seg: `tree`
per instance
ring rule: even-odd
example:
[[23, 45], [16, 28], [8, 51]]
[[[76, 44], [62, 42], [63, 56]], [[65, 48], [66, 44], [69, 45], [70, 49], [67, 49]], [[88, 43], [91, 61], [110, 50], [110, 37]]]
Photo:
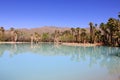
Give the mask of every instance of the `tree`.
[[36, 32], [35, 31], [34, 36], [35, 43], [38, 43], [41, 38], [41, 35]]
[[47, 42], [49, 41], [49, 35], [50, 37], [49, 33], [43, 33], [42, 36], [42, 41]]
[[64, 41], [68, 42], [72, 41], [72, 36], [70, 32], [70, 30], [65, 30], [63, 33]]
[[33, 43], [34, 39], [33, 33], [32, 35], [31, 33], [30, 40], [31, 38], [31, 43]]
[[17, 42], [18, 38], [18, 31], [16, 29], [14, 32], [14, 41]]
[[25, 41], [24, 37], [25, 39], [25, 32], [21, 31], [19, 31], [19, 41]]
[[96, 43], [99, 43], [101, 40], [101, 31], [96, 29], [95, 32], [95, 36], [94, 43], [98, 42]]
[[73, 40], [74, 41], [75, 32], [75, 28], [71, 28]]
[[120, 13], [119, 11], [118, 18], [119, 18], [118, 23], [118, 31], [116, 32], [117, 38], [117, 42], [119, 47], [120, 45]]
[[71, 28], [72, 34], [73, 36], [75, 32], [75, 28]]
[[11, 41], [14, 41], [14, 32], [16, 30], [12, 27], [11, 26], [10, 31]]
[[92, 22], [89, 23], [90, 29], [90, 43], [93, 43], [93, 27], [94, 27]]
[[0, 27], [0, 41], [4, 41], [4, 34], [5, 30], [4, 27]]
[[76, 42], [79, 42], [80, 38], [80, 28], [78, 26], [76, 29]]
[[58, 43], [59, 42], [59, 38], [60, 32], [59, 30], [55, 30], [54, 37], [54, 42]]
[[86, 31], [83, 27], [81, 30], [81, 35], [80, 33], [81, 37], [81, 42], [84, 43], [85, 43], [86, 36], [87, 34], [86, 35]]
[[109, 31], [110, 39], [109, 40], [111, 41], [109, 41], [112, 46], [113, 44], [113, 38], [114, 40], [113, 36], [115, 32], [117, 29], [117, 20], [113, 18], [109, 18], [109, 19], [107, 23], [108, 27], [107, 27]]
[[108, 33], [107, 29], [107, 25], [103, 23], [100, 24], [100, 29], [101, 29], [103, 34], [102, 37], [103, 35], [103, 40], [102, 40], [104, 44], [108, 44], [108, 36], [107, 38]]

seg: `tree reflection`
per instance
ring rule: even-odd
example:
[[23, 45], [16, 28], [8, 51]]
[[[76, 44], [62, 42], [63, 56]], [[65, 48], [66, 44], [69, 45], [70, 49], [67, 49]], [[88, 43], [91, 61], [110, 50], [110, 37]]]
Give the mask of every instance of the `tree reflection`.
[[120, 48], [116, 47], [108, 47], [104, 46], [92, 47], [81, 47], [75, 46], [77, 47], [69, 46], [63, 46], [58, 44], [48, 43], [41, 43], [37, 44], [33, 43], [30, 44], [28, 43], [24, 44], [1, 44], [0, 47], [0, 56], [1, 56], [6, 52], [4, 51], [8, 51], [10, 56], [10, 57], [14, 57], [16, 55], [20, 54], [31, 53], [47, 56], [69, 56], [71, 57], [70, 60], [79, 62], [83, 61], [81, 62], [89, 61], [89, 66], [91, 67], [96, 64], [98, 64], [102, 66], [102, 67], [106, 67], [109, 71], [109, 73], [113, 74], [117, 74], [119, 73], [120, 75], [120, 56], [119, 58], [120, 52]]

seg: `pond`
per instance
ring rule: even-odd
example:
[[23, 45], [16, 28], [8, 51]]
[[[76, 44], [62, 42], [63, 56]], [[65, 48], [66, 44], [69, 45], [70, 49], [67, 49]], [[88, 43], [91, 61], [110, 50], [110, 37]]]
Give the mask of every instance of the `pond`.
[[35, 44], [26, 43], [22, 44], [0, 44], [0, 80], [120, 80], [120, 48], [116, 47], [99, 46], [95, 47], [81, 47], [75, 46], [55, 45], [52, 43], [43, 43]]

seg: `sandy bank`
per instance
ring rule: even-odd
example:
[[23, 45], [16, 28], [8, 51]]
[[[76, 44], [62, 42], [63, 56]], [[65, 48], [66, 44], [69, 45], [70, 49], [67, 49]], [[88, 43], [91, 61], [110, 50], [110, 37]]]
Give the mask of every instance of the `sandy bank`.
[[31, 43], [29, 42], [0, 42], [0, 44], [10, 44], [21, 43]]
[[[102, 46], [102, 44], [100, 43], [96, 43], [92, 44], [88, 43], [60, 43], [61, 45], [72, 46], [82, 46], [86, 47], [93, 46]], [[18, 44], [21, 43], [19, 44], [24, 43], [32, 43], [30, 42], [0, 42], [0, 44]], [[41, 43], [46, 43], [46, 42], [38, 42]], [[50, 42], [47, 42], [47, 44], [48, 43]]]
[[73, 46], [82, 46], [86, 47], [93, 46], [102, 46], [102, 44], [100, 43], [96, 43], [92, 44], [88, 43], [62, 43], [62, 45]]

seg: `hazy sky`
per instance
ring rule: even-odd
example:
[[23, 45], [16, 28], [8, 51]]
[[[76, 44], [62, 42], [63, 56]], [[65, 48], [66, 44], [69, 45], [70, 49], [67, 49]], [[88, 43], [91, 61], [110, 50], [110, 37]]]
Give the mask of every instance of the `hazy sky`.
[[2, 26], [6, 29], [9, 29], [10, 27], [21, 28], [29, 28], [45, 26], [50, 26], [67, 27], [89, 27], [88, 25], [90, 21], [98, 24], [102, 22], [105, 22], [111, 17], [117, 18], [118, 12], [120, 12], [120, 0], [0, 0], [0, 26]]

